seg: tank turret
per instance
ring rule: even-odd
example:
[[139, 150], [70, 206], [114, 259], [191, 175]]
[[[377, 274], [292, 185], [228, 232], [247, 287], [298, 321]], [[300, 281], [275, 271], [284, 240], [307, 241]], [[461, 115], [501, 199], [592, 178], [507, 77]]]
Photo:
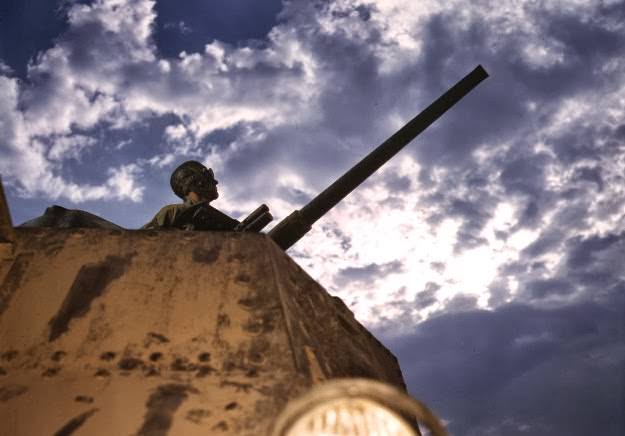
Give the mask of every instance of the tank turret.
[[[445, 434], [440, 424], [424, 406], [409, 397], [396, 357], [359, 323], [339, 298], [331, 296], [283, 251], [304, 235], [311, 225], [487, 76], [480, 66], [301, 210], [277, 225], [269, 234], [256, 233], [272, 218], [265, 206], [258, 209], [234, 231], [126, 230], [68, 210], [51, 210], [46, 222], [61, 222], [61, 227], [13, 227], [4, 194], [0, 188], [0, 436], [83, 435], [189, 436], [218, 434], [249, 435], [380, 434], [418, 436], [420, 420], [436, 435]], [[89, 223], [73, 229], [69, 223]], [[295, 399], [306, 392], [312, 396]]]
[[349, 309], [315, 282], [266, 235], [252, 233], [127, 231], [96, 229], [19, 229], [15, 229], [13, 260], [2, 274], [0, 299], [0, 421], [11, 436], [52, 434], [70, 424], [81, 428], [77, 435], [148, 435], [264, 434], [287, 401], [325, 379], [349, 377], [371, 378], [406, 389], [396, 358], [357, 322]]

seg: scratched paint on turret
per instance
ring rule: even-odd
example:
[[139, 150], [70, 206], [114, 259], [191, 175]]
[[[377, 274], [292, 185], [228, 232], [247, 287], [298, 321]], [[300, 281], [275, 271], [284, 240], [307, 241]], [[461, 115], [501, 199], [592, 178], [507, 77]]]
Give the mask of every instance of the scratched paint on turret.
[[[286, 319], [290, 319], [290, 337], [297, 364], [302, 370], [309, 371], [314, 379], [309, 361], [304, 351], [308, 348], [309, 355], [313, 355], [320, 364], [326, 378], [357, 377], [381, 379], [405, 390], [405, 384], [395, 357], [381, 344], [355, 319], [353, 314], [338, 297], [332, 297], [315, 282], [291, 259], [287, 258], [282, 271], [275, 276], [282, 282], [283, 289], [288, 289], [288, 297], [283, 299]], [[335, 352], [342, 349], [341, 353]]]
[[[302, 345], [310, 347], [310, 359], [327, 375], [346, 374], [355, 369], [354, 361], [343, 354], [356, 353], [355, 360], [375, 373], [380, 363], [397, 364], [368, 354], [384, 352], [377, 343], [370, 348], [364, 343], [373, 341], [355, 321], [347, 308], [341, 307], [265, 236], [246, 233], [235, 237], [230, 233], [122, 231], [114, 234], [105, 230], [17, 229], [15, 256], [32, 254], [8, 308], [0, 318], [0, 362], [8, 374], [0, 378], [0, 387], [10, 382], [29, 389], [24, 393], [0, 404], [0, 422], [9, 426], [11, 436], [26, 436], [72, 430], [69, 423], [91, 407], [100, 409], [70, 435], [114, 435], [199, 436], [210, 434], [253, 436], [265, 434], [273, 419], [291, 399], [322, 378], [309, 378], [308, 367], [296, 368], [294, 356]], [[31, 398], [46, 399], [41, 406], [33, 408]], [[385, 370], [376, 377], [388, 380]], [[67, 241], [57, 253], [60, 239]], [[287, 319], [294, 328], [287, 330]]]
[[99, 410], [97, 408], [93, 408], [88, 411], [81, 414], [72, 419], [54, 434], [54, 436], [69, 436], [73, 434], [77, 430], [94, 414]]
[[156, 391], [151, 394], [146, 404], [147, 409], [143, 423], [136, 436], [166, 436], [173, 422], [173, 415], [188, 396], [188, 392], [194, 392], [193, 388], [187, 385], [177, 384], [162, 385], [157, 387]]
[[221, 248], [222, 247], [218, 244], [208, 249], [202, 247], [198, 247], [193, 250], [192, 257], [195, 262], [209, 264], [214, 262], [218, 259]]
[[116, 279], [122, 276], [129, 264], [134, 254], [124, 257], [108, 255], [104, 261], [98, 263], [85, 265], [80, 269], [66, 297], [57, 313], [49, 322], [50, 329], [49, 342], [53, 341], [68, 330], [70, 321], [75, 318], [83, 317], [90, 309], [92, 301], [103, 293], [107, 286]]
[[14, 398], [18, 397], [28, 391], [28, 389], [26, 386], [13, 384], [8, 385], [0, 386], [0, 402], [6, 402], [11, 400]]
[[8, 306], [12, 298], [16, 291], [20, 286], [24, 272], [25, 272], [29, 260], [32, 256], [28, 254], [22, 254], [17, 257], [6, 276], [6, 277], [0, 288], [0, 317]]

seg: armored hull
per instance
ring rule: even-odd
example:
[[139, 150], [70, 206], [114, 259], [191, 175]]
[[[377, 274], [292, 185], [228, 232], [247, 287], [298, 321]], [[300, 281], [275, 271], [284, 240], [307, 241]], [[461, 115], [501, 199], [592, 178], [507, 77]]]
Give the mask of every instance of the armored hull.
[[288, 401], [327, 379], [354, 377], [375, 379], [404, 390], [404, 382], [396, 358], [357, 321], [349, 310], [337, 297], [332, 297], [266, 235], [249, 233], [162, 231], [135, 231], [92, 229], [15, 228], [0, 246], [2, 255], [0, 270], [0, 434], [9, 436], [60, 435], [149, 435], [266, 434]]
[[[266, 434], [275, 426], [281, 436], [323, 434], [351, 435], [382, 434], [419, 435], [416, 417], [420, 417], [437, 436], [445, 432], [428, 410], [399, 392], [406, 389], [396, 358], [357, 322], [339, 298], [332, 297], [283, 252], [295, 243], [327, 212], [489, 75], [478, 66], [315, 198], [276, 225], [267, 235], [244, 232], [127, 231], [90, 214], [53, 207], [30, 225], [94, 226], [108, 228], [13, 228], [4, 196], [0, 188], [0, 430], [6, 436], [67, 435], [153, 435]], [[295, 402], [294, 412], [300, 418], [276, 417], [293, 398], [328, 379], [363, 378], [385, 383], [377, 386], [348, 381], [312, 396], [309, 402]], [[259, 231], [272, 217], [260, 207], [242, 230]]]

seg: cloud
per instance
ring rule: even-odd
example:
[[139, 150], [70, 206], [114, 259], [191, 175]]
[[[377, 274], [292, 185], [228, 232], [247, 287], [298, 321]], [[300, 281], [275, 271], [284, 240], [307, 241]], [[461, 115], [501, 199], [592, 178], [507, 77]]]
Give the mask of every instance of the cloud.
[[337, 282], [340, 284], [341, 280], [354, 281], [361, 282], [366, 285], [372, 285], [376, 280], [384, 278], [390, 274], [401, 272], [403, 269], [403, 264], [399, 261], [394, 261], [381, 264], [372, 263], [361, 267], [350, 267], [339, 270]]
[[119, 168], [115, 168], [109, 169], [109, 173], [110, 177], [105, 184], [110, 187], [115, 196], [119, 198], [128, 198], [133, 201], [141, 201], [144, 189], [142, 186], [138, 186], [136, 179], [137, 175], [140, 174], [140, 169], [135, 165], [132, 164], [128, 165], [124, 165]]
[[625, 349], [619, 327], [623, 320], [621, 296], [612, 307], [587, 303], [549, 310], [537, 309], [519, 305], [508, 305], [491, 312], [471, 310], [442, 316], [422, 322], [411, 334], [385, 340], [400, 360], [411, 394], [427, 403], [447, 424], [451, 434], [564, 434], [579, 435], [595, 432], [612, 435], [620, 434], [625, 428], [622, 412], [622, 388], [625, 384], [622, 368], [625, 363]]
[[[181, 16], [170, 15], [147, 0], [75, 3], [67, 6], [68, 30], [30, 64], [27, 81], [2, 78], [5, 163], [1, 170], [18, 196], [79, 202], [105, 200], [161, 203], [174, 201], [167, 187], [168, 173], [178, 161], [193, 158], [214, 167], [223, 192], [216, 206], [239, 217], [265, 201], [278, 219], [299, 208], [477, 64], [483, 63], [492, 76], [327, 216], [291, 252], [321, 283], [347, 300], [356, 300], [364, 284], [374, 296], [353, 306], [361, 318], [373, 326], [397, 312], [416, 321], [446, 310], [492, 307], [514, 301], [564, 304], [585, 296], [593, 277], [603, 274], [598, 266], [565, 287], [565, 263], [576, 237], [591, 238], [623, 231], [623, 96], [622, 27], [616, 4], [577, 2], [530, 3], [480, 1], [475, 3], [393, 0], [372, 3], [344, 0], [329, 2], [288, 1], [262, 42], [213, 40], [171, 54], [161, 46], [164, 22], [193, 24]], [[439, 284], [434, 303], [421, 307], [413, 303], [429, 282]], [[81, 162], [94, 163], [88, 175], [79, 166]], [[382, 271], [382, 265], [397, 265], [392, 274]], [[108, 218], [121, 223], [128, 218], [118, 214]], [[617, 286], [614, 274], [608, 274], [611, 289]]]
[[197, 25], [209, 3], [187, 1], [179, 13], [150, 0], [97, 0], [91, 3], [73, 2], [67, 5], [67, 29], [31, 62], [23, 81], [0, 67], [0, 168], [10, 197], [21, 204], [67, 201], [108, 213], [106, 218], [127, 226], [145, 222], [165, 203], [176, 201], [168, 187], [169, 172], [182, 160], [199, 159], [215, 169], [222, 193], [215, 205], [238, 218], [266, 202], [278, 220], [306, 203], [480, 62], [492, 75], [321, 220], [288, 253], [333, 294], [341, 296], [364, 324], [382, 333], [399, 356], [412, 393], [440, 413], [455, 434], [540, 434], [623, 433], [617, 375], [625, 357], [620, 330], [625, 284], [622, 267], [625, 227], [625, 47], [624, 2], [552, 1], [548, 2], [403, 0], [314, 2], [299, 0], [286, 1], [280, 14], [259, 24], [253, 40], [235, 38], [234, 31], [219, 38]]
[[[26, 137], [22, 144], [12, 144], [23, 149], [38, 138], [43, 140], [42, 152], [48, 143], [56, 143], [48, 155], [56, 161], [80, 157], [76, 147], [68, 145], [71, 141], [78, 142], [81, 134], [102, 126], [115, 129], [126, 129], [171, 112], [186, 120], [183, 124], [170, 126], [165, 139], [174, 147], [173, 151], [176, 156], [208, 151], [199, 146], [207, 135], [217, 130], [247, 123], [262, 121], [267, 128], [283, 122], [285, 108], [294, 113], [293, 106], [301, 105], [311, 91], [295, 85], [307, 81], [294, 42], [278, 31], [271, 35], [272, 45], [265, 49], [234, 48], [217, 40], [207, 45], [202, 53], [181, 53], [179, 59], [159, 59], [153, 42], [154, 2], [146, 1], [96, 1], [91, 4], [74, 4], [68, 7], [69, 29], [57, 39], [54, 47], [42, 53], [28, 69], [28, 84], [19, 88], [19, 103], [14, 109], [25, 122], [22, 132]], [[47, 192], [45, 186], [30, 185], [24, 188], [28, 193]], [[63, 183], [63, 165], [52, 167], [59, 183]], [[187, 132], [185, 138], [172, 136], [175, 128]], [[20, 184], [16, 174], [9, 170], [7, 175]], [[273, 87], [276, 80], [282, 84]], [[238, 148], [247, 145], [239, 142]]]
[[138, 170], [131, 166], [124, 166], [119, 169], [109, 169], [110, 178], [104, 185], [96, 186], [91, 185], [81, 186], [64, 180], [54, 174], [54, 160], [80, 157], [81, 148], [94, 145], [95, 139], [79, 135], [54, 138], [48, 153], [51, 160], [46, 159], [46, 148], [43, 142], [29, 136], [29, 124], [22, 112], [18, 110], [18, 80], [0, 77], [0, 93], [3, 106], [0, 111], [0, 127], [3, 132], [3, 137], [0, 141], [0, 149], [5, 157], [0, 164], [0, 171], [6, 178], [2, 180], [17, 188], [25, 197], [39, 190], [45, 192], [52, 198], [67, 197], [76, 202], [94, 199], [113, 198], [123, 199], [128, 198], [137, 202], [141, 195], [141, 189], [134, 186], [133, 176]]
[[0, 59], [0, 75], [9, 77], [14, 73], [12, 68], [2, 61], [2, 59]]
[[437, 302], [436, 293], [442, 286], [432, 282], [428, 282], [425, 286], [424, 290], [416, 294], [415, 299], [415, 303], [418, 308], [425, 308]]
[[96, 139], [82, 135], [74, 135], [72, 136], [59, 137], [53, 139], [53, 143], [48, 152], [48, 158], [51, 160], [72, 159], [79, 159], [85, 147], [93, 146], [96, 142]]

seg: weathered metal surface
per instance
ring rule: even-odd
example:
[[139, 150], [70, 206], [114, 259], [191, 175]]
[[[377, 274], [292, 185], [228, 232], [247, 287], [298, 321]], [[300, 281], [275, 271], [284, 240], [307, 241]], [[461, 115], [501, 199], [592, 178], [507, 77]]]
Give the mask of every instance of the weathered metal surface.
[[[0, 283], [1, 283], [12, 264], [15, 256], [15, 245], [13, 242], [15, 238], [12, 222], [8, 205], [4, 192], [4, 189], [0, 178]], [[0, 293], [0, 308], [2, 304], [2, 298]]]
[[6, 242], [10, 242], [14, 239], [13, 232], [12, 222], [11, 218], [10, 213], [4, 192], [4, 189], [0, 178], [0, 243]]
[[66, 228], [99, 228], [111, 230], [122, 230], [123, 228], [103, 218], [83, 210], [75, 209], [67, 209], [58, 205], [54, 205], [46, 208], [43, 215], [27, 221], [19, 225], [19, 227], [25, 227], [38, 228], [43, 227]]
[[282, 251], [270, 238], [261, 234], [166, 231], [132, 231], [93, 229], [19, 229], [15, 229], [15, 255], [0, 284], [0, 435], [203, 435], [212, 434], [263, 435], [288, 400], [307, 390], [312, 385], [328, 378], [364, 376], [405, 387], [396, 359], [358, 323], [340, 300], [330, 296]]

